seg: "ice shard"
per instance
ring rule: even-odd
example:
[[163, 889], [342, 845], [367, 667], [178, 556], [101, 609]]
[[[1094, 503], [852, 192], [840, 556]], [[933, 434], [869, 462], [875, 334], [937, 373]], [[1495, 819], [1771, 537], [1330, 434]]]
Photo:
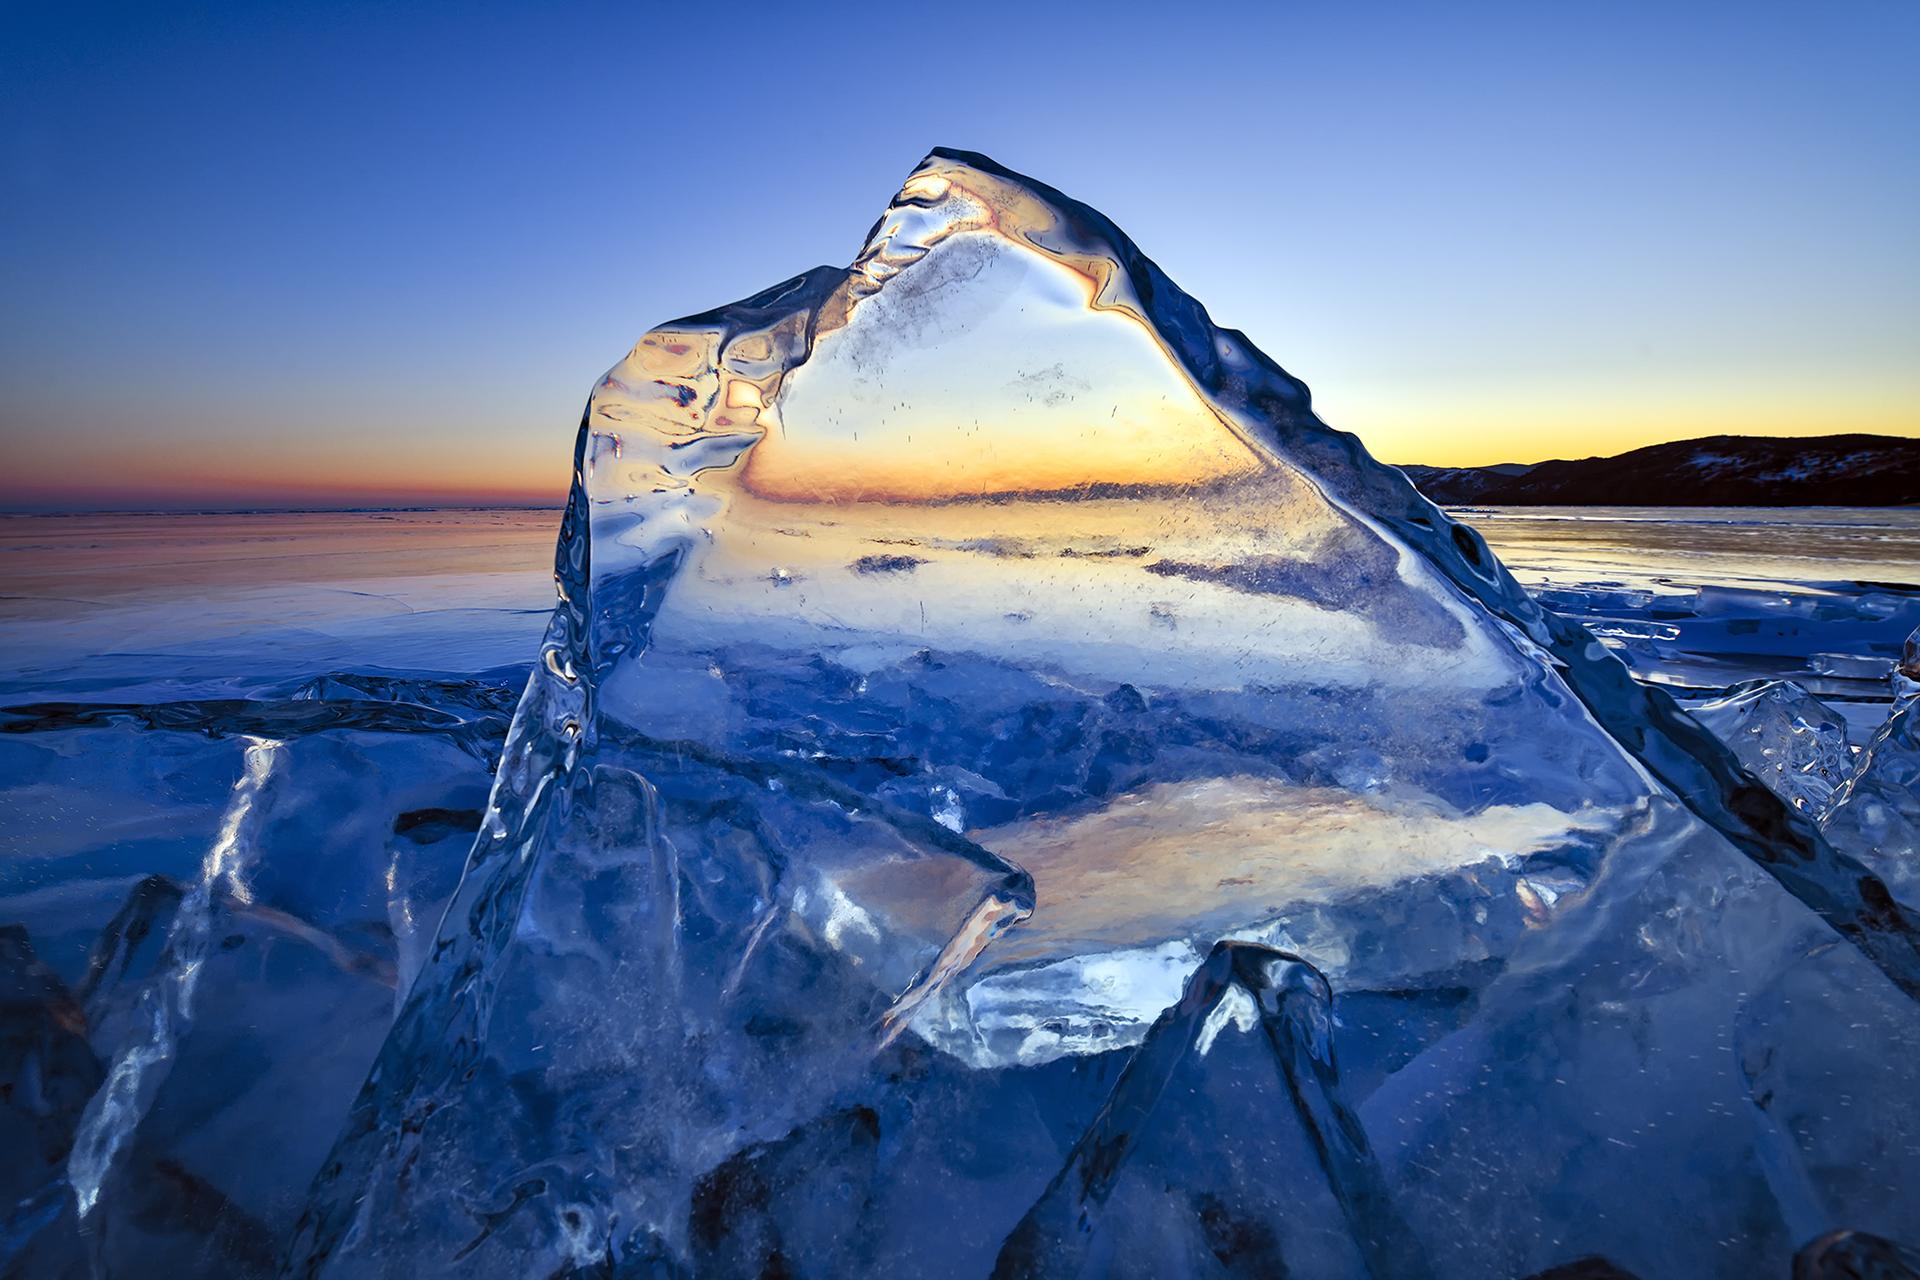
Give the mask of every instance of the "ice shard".
[[1728, 745], [1743, 765], [1791, 806], [1817, 819], [1826, 811], [1836, 789], [1844, 784], [1855, 767], [1844, 718], [1791, 681], [1748, 681], [1693, 709], [1693, 714]]
[[[1333, 1055], [1331, 997], [1326, 979], [1294, 955], [1252, 944], [1221, 943], [1195, 972], [1178, 1001], [1162, 1014], [1058, 1174], [1009, 1235], [993, 1273], [1004, 1280], [1086, 1274], [1169, 1274], [1202, 1269], [1207, 1256], [1234, 1270], [1318, 1275], [1390, 1275], [1416, 1280], [1428, 1273], [1417, 1244], [1399, 1221], [1361, 1124], [1346, 1102]], [[1258, 1025], [1263, 1035], [1249, 1079], [1228, 1062], [1236, 1036]], [[1128, 1166], [1159, 1165], [1104, 1223]], [[1184, 1134], [1172, 1140], [1154, 1132], [1157, 1120]], [[1263, 1066], [1285, 1087], [1265, 1087]], [[1197, 1113], [1214, 1122], [1201, 1129], [1191, 1123]]]
[[33, 1046], [14, 1070], [0, 1065], [0, 1121], [62, 1118], [58, 1162], [18, 1162], [16, 1191], [0, 1214], [0, 1273], [272, 1275], [315, 1173], [391, 1024], [404, 974], [420, 964], [477, 822], [489, 775], [479, 737], [460, 716], [471, 689], [413, 687], [394, 705], [368, 704], [348, 694], [358, 675], [320, 678], [316, 698], [254, 685], [259, 697], [146, 703], [30, 704], [0, 713], [10, 839], [2, 912], [71, 994], [55, 1005], [62, 1037], [48, 1040], [31, 1009], [9, 1004], [0, 1039], [23, 1033]]
[[1900, 659], [1890, 678], [1897, 707], [1904, 706], [1920, 697], [1920, 627], [1916, 629], [1904, 642]]
[[[1834, 795], [1821, 823], [1824, 835], [1837, 847], [1850, 853], [1881, 878], [1896, 898], [1910, 905], [1920, 904], [1920, 698], [1902, 693], [1887, 720], [1865, 746], [1856, 767]], [[1910, 677], [1895, 673], [1896, 688]]]
[[[1180, 1269], [1429, 1263], [1437, 1275], [1526, 1274], [1601, 1254], [1643, 1274], [1704, 1274], [1692, 1224], [1635, 1222], [1629, 1202], [1692, 1165], [1724, 1174], [1725, 1199], [1698, 1210], [1725, 1266], [1784, 1265], [1799, 1241], [1761, 1166], [1767, 1152], [1730, 1053], [1745, 990], [1839, 935], [1855, 981], [1885, 986], [1899, 1028], [1920, 1016], [1915, 924], [1878, 880], [1578, 626], [1533, 604], [1475, 535], [1313, 415], [1305, 387], [1187, 297], [1103, 215], [980, 156], [937, 150], [908, 178], [855, 260], [649, 332], [591, 393], [556, 558], [557, 610], [512, 724], [467, 869], [387, 1043], [317, 1181], [285, 1262], [290, 1275], [663, 1272], [974, 1276], [1074, 1257], [1063, 1191], [1148, 1080], [1197, 1073], [1151, 1105], [1168, 1144], [1142, 1166], [1181, 1194], [1138, 1199], [1180, 1226]], [[1709, 1116], [1629, 1160], [1593, 1125], [1705, 1106]], [[1234, 966], [1277, 947], [1325, 987], [1308, 1015]], [[1267, 1050], [1239, 1035], [1201, 1054], [1182, 1005], [1266, 1019]], [[1176, 1155], [1235, 1139], [1236, 1176], [1185, 1174]], [[1827, 1036], [1844, 1009], [1796, 1006], [1770, 1035]], [[1296, 1199], [1256, 1194], [1265, 1151], [1295, 1184]], [[1280, 1221], [1288, 1203], [1325, 1208], [1313, 1222]]]

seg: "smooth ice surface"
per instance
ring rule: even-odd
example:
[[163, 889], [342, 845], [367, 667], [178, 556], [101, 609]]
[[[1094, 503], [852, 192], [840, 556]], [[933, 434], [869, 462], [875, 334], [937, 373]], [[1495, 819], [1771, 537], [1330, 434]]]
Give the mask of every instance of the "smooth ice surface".
[[[1304, 388], [1184, 296], [1100, 214], [978, 157], [938, 152], [907, 181], [851, 270], [821, 268], [738, 305], [657, 328], [592, 393], [554, 567], [561, 598], [539, 642], [525, 548], [554, 518], [517, 512], [109, 519], [0, 525], [20, 586], [0, 611], [0, 749], [4, 1138], [2, 1269], [31, 1274], [1528, 1275], [1596, 1256], [1640, 1276], [1752, 1276], [1902, 1257], [1920, 1178], [1920, 978], [1884, 832], [1914, 780], [1887, 677], [1920, 613], [1905, 513], [1475, 513], [1549, 611], [1520, 589], [1480, 540], [1312, 415]], [[1839, 748], [1856, 758], [1822, 835], [1788, 793]], [[1790, 678], [1799, 720], [1731, 685]]]

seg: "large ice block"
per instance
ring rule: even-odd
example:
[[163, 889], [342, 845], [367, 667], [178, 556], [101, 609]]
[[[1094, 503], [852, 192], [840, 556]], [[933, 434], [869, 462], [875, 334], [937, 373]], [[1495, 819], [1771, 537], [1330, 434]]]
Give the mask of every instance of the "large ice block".
[[[1128, 1106], [1159, 1143], [1115, 1194], [1166, 1223], [1167, 1267], [1253, 1266], [1233, 1242], [1355, 1268], [1426, 1257], [1444, 1275], [1554, 1266], [1576, 1242], [1653, 1273], [1699, 1274], [1696, 1241], [1573, 1219], [1701, 1167], [1732, 1173], [1712, 1224], [1756, 1223], [1727, 1265], [1782, 1265], [1803, 1239], [1761, 1170], [1774, 1139], [1743, 1116], [1696, 1125], [1635, 1161], [1591, 1134], [1590, 1092], [1636, 1077], [1633, 1123], [1666, 1107], [1746, 1106], [1728, 1055], [1744, 991], [1834, 936], [1904, 1026], [1920, 983], [1914, 923], [1875, 879], [1579, 627], [1535, 606], [1478, 538], [1312, 414], [1306, 388], [1184, 295], [1101, 214], [978, 156], [938, 150], [907, 179], [850, 269], [819, 268], [730, 307], [655, 328], [594, 389], [577, 440], [575, 481], [555, 563], [560, 602], [508, 738], [481, 833], [428, 959], [320, 1179], [287, 1259], [292, 1274], [569, 1273], [1072, 1274], [1090, 1258], [1070, 1180]], [[1523, 1140], [1580, 1162], [1579, 1179], [1529, 1178], [1484, 1194], [1485, 1224], [1440, 1210]], [[1273, 984], [1245, 967], [1272, 948], [1319, 984], [1324, 1051], [1303, 1049]], [[1289, 1201], [1241, 1184], [1272, 1165], [1332, 1215], [1311, 1230], [1258, 1220]], [[1583, 1044], [1558, 1042], [1553, 973], [1606, 1024]], [[1488, 1137], [1458, 1127], [1525, 1100], [1541, 1131]], [[1768, 1034], [1829, 1036], [1846, 1011], [1809, 1006]], [[1231, 1172], [1184, 1173], [1179, 1153], [1232, 1145]], [[1240, 1034], [1202, 1053], [1241, 1014], [1266, 1021], [1268, 1048]], [[1562, 1069], [1577, 1092], [1532, 1101]]]

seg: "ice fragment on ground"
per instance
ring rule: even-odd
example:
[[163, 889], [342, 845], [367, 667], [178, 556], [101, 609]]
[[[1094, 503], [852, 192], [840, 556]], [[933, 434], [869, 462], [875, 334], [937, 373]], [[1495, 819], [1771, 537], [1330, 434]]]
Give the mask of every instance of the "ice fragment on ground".
[[1793, 682], [1760, 680], [1736, 685], [1721, 697], [1693, 708], [1693, 714], [1731, 748], [1740, 762], [1784, 800], [1816, 818], [1825, 812], [1835, 790], [1845, 782], [1855, 766], [1844, 719]]
[[1835, 794], [1822, 822], [1822, 831], [1835, 847], [1847, 851], [1877, 875], [1896, 898], [1920, 907], [1920, 698], [1908, 697], [1897, 703], [1888, 719], [1863, 748], [1854, 771]]

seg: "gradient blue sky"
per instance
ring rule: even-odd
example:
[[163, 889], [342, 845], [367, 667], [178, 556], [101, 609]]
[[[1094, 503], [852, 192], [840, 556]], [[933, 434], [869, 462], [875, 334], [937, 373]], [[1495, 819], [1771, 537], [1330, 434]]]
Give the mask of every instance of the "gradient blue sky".
[[651, 324], [738, 298], [814, 264], [847, 261], [901, 178], [933, 144], [979, 149], [1105, 210], [1187, 289], [1313, 386], [1321, 413], [1390, 460], [1471, 463], [1588, 454], [1717, 432], [1920, 431], [1920, 4], [931, 6], [99, 6], [8, 7], [0, 38], [0, 505], [100, 507], [560, 496], [579, 408], [593, 381]]

